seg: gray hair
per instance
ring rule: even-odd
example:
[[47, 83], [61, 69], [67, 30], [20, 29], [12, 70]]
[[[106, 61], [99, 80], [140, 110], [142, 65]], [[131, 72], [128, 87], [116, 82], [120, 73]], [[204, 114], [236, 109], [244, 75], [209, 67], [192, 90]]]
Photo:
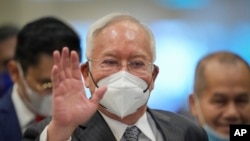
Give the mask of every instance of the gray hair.
[[96, 21], [96, 22], [91, 25], [88, 31], [86, 38], [86, 50], [85, 54], [88, 59], [91, 55], [91, 52], [93, 48], [93, 40], [98, 33], [107, 26], [114, 22], [118, 20], [128, 20], [138, 24], [139, 25], [144, 29], [145, 29], [146, 33], [148, 33], [150, 39], [151, 49], [153, 59], [153, 63], [156, 59], [156, 53], [155, 42], [153, 34], [151, 30], [146, 25], [142, 23], [134, 17], [127, 13], [113, 13], [109, 14]]

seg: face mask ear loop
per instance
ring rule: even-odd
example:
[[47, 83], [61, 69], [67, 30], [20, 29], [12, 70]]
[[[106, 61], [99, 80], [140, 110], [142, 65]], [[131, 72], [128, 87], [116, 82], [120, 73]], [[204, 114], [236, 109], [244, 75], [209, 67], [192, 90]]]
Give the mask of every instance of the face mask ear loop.
[[[94, 82], [93, 76], [90, 70], [90, 65], [88, 61], [87, 63], [88, 71], [91, 78], [96, 87], [99, 88], [99, 87], [95, 81]], [[100, 105], [101, 106], [106, 109], [108, 109], [106, 107], [99, 103]], [[91, 97], [90, 98], [91, 100]]]
[[19, 71], [20, 76], [24, 79], [24, 73], [20, 63], [18, 61], [17, 63], [17, 67]]
[[149, 84], [145, 90], [143, 90], [143, 93], [145, 93], [149, 88], [153, 80], [151, 79], [150, 83]]
[[17, 63], [17, 67], [19, 71], [20, 76], [22, 81], [26, 88], [27, 86], [28, 88], [28, 85], [24, 77], [24, 73], [20, 63], [18, 61]]
[[[150, 87], [153, 80], [153, 78], [152, 78], [148, 86], [144, 91], [143, 89], [143, 93], [145, 93], [149, 88]], [[153, 64], [152, 72], [153, 72], [155, 68]]]
[[26, 89], [26, 92], [28, 87], [29, 87], [24, 77], [24, 73], [21, 65], [18, 61], [17, 64], [17, 68], [18, 68], [21, 79]]
[[203, 123], [204, 122], [206, 124], [207, 124], [204, 118], [202, 111], [200, 107], [201, 105], [200, 106], [200, 101], [198, 95], [195, 93], [193, 94], [195, 102], [195, 107], [198, 112], [198, 114], [200, 117]]
[[93, 76], [90, 70], [90, 65], [88, 61], [87, 63], [88, 71], [91, 78], [96, 87], [99, 88], [99, 87], [95, 81], [94, 82]]

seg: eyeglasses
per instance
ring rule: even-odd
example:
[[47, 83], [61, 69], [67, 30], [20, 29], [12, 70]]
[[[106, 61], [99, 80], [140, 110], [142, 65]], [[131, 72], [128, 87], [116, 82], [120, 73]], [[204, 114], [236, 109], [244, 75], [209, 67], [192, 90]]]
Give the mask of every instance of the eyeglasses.
[[24, 78], [21, 78], [24, 80], [22, 80], [25, 86], [25, 87], [29, 87], [31, 90], [36, 92], [40, 94], [48, 94], [52, 93], [52, 82], [50, 82], [40, 83], [34, 80], [28, 79], [30, 80], [28, 80]]
[[36, 84], [36, 88], [38, 92], [43, 93], [47, 93], [52, 91], [52, 82], [46, 82], [48, 83]]
[[[106, 59], [94, 60], [88, 59], [88, 62], [91, 62], [96, 63], [95, 68], [103, 73], [107, 75], [117, 72], [122, 68], [122, 62], [118, 60], [114, 59]], [[130, 73], [131, 73], [137, 76], [144, 76], [148, 74], [148, 73], [153, 71], [154, 66], [153, 64], [148, 62], [144, 60], [132, 60], [127, 62], [127, 67]]]
[[[22, 68], [20, 64], [21, 63], [17, 63], [17, 67], [18, 67], [21, 78], [23, 82], [26, 87], [30, 87], [30, 89], [34, 90], [41, 94], [45, 94], [52, 93], [52, 82], [50, 81], [48, 81], [44, 83], [39, 83], [36, 81], [32, 79], [29, 79], [29, 81], [24, 78], [24, 73]], [[32, 89], [31, 87], [32, 85]]]

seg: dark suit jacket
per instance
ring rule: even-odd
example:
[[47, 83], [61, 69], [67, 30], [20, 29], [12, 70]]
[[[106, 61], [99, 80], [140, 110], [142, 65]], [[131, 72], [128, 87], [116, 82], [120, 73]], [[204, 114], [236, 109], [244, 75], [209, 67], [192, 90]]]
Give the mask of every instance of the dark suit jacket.
[[[180, 115], [173, 113], [165, 111], [156, 110], [152, 110], [148, 109], [149, 114], [150, 113], [162, 135], [163, 135], [164, 141], [208, 141], [207, 136], [205, 132], [202, 128], [198, 126], [190, 120]], [[77, 127], [72, 135], [72, 141], [116, 141], [116, 140], [110, 129], [100, 114], [100, 113], [97, 112], [86, 124], [80, 125]], [[27, 129], [24, 135], [23, 141], [32, 141], [39, 140], [39, 136], [40, 134], [51, 119], [47, 118], [41, 122]]]
[[0, 141], [21, 141], [22, 137], [22, 132], [19, 123], [14, 106], [12, 101], [11, 96], [12, 89], [10, 89], [7, 94], [3, 96], [0, 100]]

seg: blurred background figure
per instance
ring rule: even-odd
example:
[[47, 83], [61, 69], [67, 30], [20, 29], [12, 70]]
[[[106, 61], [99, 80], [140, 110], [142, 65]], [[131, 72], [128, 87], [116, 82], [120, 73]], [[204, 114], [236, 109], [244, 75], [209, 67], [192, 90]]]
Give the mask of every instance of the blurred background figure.
[[4, 25], [0, 26], [0, 99], [12, 85], [13, 84], [11, 79], [7, 70], [7, 65], [9, 61], [13, 58], [14, 54], [14, 52], [17, 40], [16, 38], [19, 30], [17, 26], [5, 24], [7, 25]]
[[71, 50], [75, 50], [81, 59], [81, 54], [80, 39], [77, 33], [68, 25], [59, 19], [52, 17], [42, 17], [26, 24], [20, 31], [17, 38], [18, 40], [14, 55], [14, 59], [9, 62], [8, 67], [9, 72], [14, 83], [12, 90], [7, 93], [0, 101], [0, 141], [20, 141], [22, 137], [22, 134], [26, 128], [34, 122], [38, 122], [45, 117], [52, 115], [52, 99], [51, 71], [52, 67], [54, 63], [53, 58], [53, 52], [56, 50], [62, 50], [63, 47], [67, 46]]
[[230, 129], [229, 131], [230, 124], [250, 124], [250, 113], [249, 115], [250, 107], [250, 71], [248, 63], [244, 59], [237, 55], [233, 53], [227, 52], [217, 52], [208, 55], [201, 59], [198, 64], [196, 68], [195, 75], [195, 83], [193, 93], [189, 98], [190, 109], [192, 113], [197, 119], [199, 123], [206, 131], [209, 137], [209, 141], [229, 141]]

